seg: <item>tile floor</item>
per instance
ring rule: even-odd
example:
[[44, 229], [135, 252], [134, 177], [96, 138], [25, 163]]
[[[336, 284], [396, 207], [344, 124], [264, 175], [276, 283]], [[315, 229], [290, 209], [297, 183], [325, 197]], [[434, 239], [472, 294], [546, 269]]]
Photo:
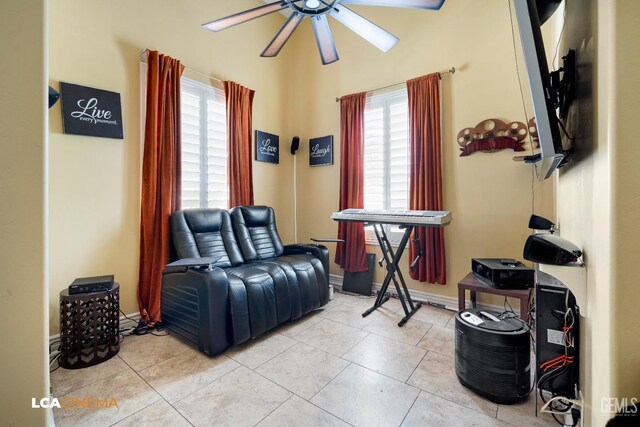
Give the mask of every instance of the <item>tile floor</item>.
[[454, 373], [454, 347], [453, 312], [425, 306], [401, 329], [397, 326], [402, 310], [399, 301], [393, 299], [365, 319], [360, 314], [373, 304], [374, 299], [338, 293], [326, 307], [251, 342], [229, 350], [225, 354], [210, 358], [170, 336], [127, 336], [117, 357], [95, 367], [79, 370], [57, 369], [51, 376], [53, 395], [59, 398], [116, 397], [119, 407], [80, 410], [62, 409], [54, 412], [57, 426], [260, 426], [553, 426], [551, 418], [534, 418], [534, 397], [515, 405], [498, 405], [480, 397], [460, 385]]

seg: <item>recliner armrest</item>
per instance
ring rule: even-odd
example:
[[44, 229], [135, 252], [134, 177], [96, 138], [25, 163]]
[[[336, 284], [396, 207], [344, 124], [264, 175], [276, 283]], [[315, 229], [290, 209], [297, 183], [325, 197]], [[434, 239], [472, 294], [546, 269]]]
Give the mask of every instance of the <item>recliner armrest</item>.
[[200, 270], [207, 269], [211, 271], [215, 268], [214, 265], [218, 262], [220, 258], [210, 257], [201, 257], [199, 258], [186, 258], [175, 261], [166, 265], [163, 271], [163, 275], [167, 274], [176, 273], [182, 273], [186, 272], [188, 268]]
[[301, 244], [290, 244], [284, 246], [284, 255], [299, 254], [312, 254], [320, 259], [323, 253], [324, 255], [324, 250], [328, 250], [325, 246], [321, 245]]
[[327, 283], [328, 283], [330, 271], [329, 266], [329, 251], [327, 247], [322, 245], [296, 244], [284, 245], [284, 255], [303, 254], [310, 254], [321, 260], [326, 274]]
[[231, 344], [229, 337], [230, 323], [229, 302], [229, 281], [225, 271], [217, 267], [195, 267], [183, 265], [169, 265], [163, 273], [161, 294], [162, 320], [170, 331], [193, 343], [202, 351], [211, 356], [221, 353], [227, 349]]

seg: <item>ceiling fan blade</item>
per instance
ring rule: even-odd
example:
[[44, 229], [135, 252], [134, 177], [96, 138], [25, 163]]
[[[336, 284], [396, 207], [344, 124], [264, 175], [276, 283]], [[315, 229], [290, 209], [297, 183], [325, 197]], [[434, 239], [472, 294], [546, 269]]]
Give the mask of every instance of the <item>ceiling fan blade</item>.
[[394, 46], [399, 40], [397, 37], [390, 33], [344, 6], [338, 3], [330, 13], [331, 16], [385, 53]]
[[284, 1], [278, 1], [276, 2], [255, 8], [236, 14], [210, 22], [202, 25], [202, 27], [211, 31], [217, 32], [254, 19], [282, 10], [288, 7], [287, 3]]
[[297, 13], [293, 13], [288, 19], [287, 21], [279, 31], [274, 38], [261, 55], [263, 57], [273, 57], [277, 56], [281, 49], [304, 18], [304, 15]]
[[322, 61], [324, 65], [330, 64], [339, 60], [339, 58], [331, 31], [326, 15], [320, 15], [316, 17], [311, 17], [311, 19], [315, 35]]
[[371, 6], [380, 6], [399, 7], [425, 9], [439, 10], [446, 0], [395, 0], [397, 1], [389, 0], [341, 0], [342, 4], [360, 5]]

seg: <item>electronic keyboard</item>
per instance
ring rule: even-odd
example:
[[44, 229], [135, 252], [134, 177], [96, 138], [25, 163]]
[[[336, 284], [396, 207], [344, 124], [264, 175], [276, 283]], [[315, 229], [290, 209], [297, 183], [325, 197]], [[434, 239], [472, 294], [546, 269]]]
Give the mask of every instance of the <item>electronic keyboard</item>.
[[432, 211], [410, 210], [377, 210], [355, 209], [347, 209], [339, 212], [334, 212], [331, 216], [332, 220], [339, 221], [364, 222], [374, 224], [394, 224], [408, 226], [428, 226], [439, 227], [448, 225], [452, 219], [450, 211]]

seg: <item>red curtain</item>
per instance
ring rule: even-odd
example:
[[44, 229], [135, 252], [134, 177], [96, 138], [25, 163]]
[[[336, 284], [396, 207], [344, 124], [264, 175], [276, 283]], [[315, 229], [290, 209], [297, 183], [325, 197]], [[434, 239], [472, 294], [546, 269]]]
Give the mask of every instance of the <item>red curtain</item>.
[[[407, 81], [409, 110], [410, 146], [410, 179], [409, 208], [413, 210], [443, 210], [442, 172], [441, 159], [441, 122], [440, 75], [436, 73]], [[415, 228], [414, 236], [419, 238], [423, 255], [415, 268], [410, 271], [411, 278], [422, 282], [446, 284], [446, 269], [444, 231], [442, 228], [428, 227]], [[409, 263], [416, 257], [415, 245], [410, 245]]]
[[[351, 208], [363, 208], [364, 202], [364, 116], [366, 100], [366, 92], [341, 97], [341, 154], [340, 177], [340, 191], [339, 210]], [[348, 272], [362, 272], [367, 270], [365, 240], [364, 227], [362, 223], [338, 222], [338, 238], [346, 241], [338, 244], [335, 257], [335, 262]]]
[[241, 205], [254, 205], [252, 162], [252, 110], [254, 91], [230, 81], [224, 81], [224, 87], [226, 99], [228, 140], [228, 166], [229, 196], [229, 208]]
[[162, 272], [165, 265], [170, 260], [170, 237], [169, 218], [172, 213], [180, 209], [181, 187], [181, 154], [180, 147], [181, 125], [181, 115], [180, 80], [184, 67], [179, 61], [151, 50], [148, 54], [148, 61], [146, 96], [146, 111], [142, 181], [138, 299], [139, 309], [143, 320], [151, 326], [160, 320], [160, 299]]

